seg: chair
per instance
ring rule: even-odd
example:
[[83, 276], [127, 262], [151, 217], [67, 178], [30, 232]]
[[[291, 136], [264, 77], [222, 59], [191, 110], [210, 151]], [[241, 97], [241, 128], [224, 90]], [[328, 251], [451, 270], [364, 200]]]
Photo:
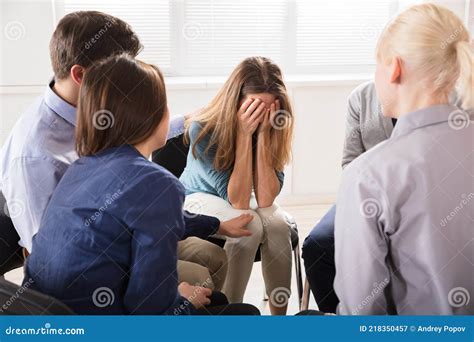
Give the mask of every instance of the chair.
[[9, 271], [23, 266], [24, 260], [22, 247], [17, 244], [20, 238], [17, 234], [11, 219], [7, 214], [6, 200], [0, 191], [0, 276], [2, 276]]
[[73, 311], [64, 304], [54, 298], [29, 288], [29, 281], [20, 287], [19, 286], [4, 279], [0, 279], [0, 315], [72, 315]]
[[302, 301], [300, 306], [300, 310], [303, 311], [308, 310], [309, 306], [310, 296], [311, 289], [310, 291], [310, 285], [308, 280], [306, 277], [304, 285]]
[[[185, 168], [189, 149], [189, 146], [185, 144], [183, 139], [184, 135], [180, 135], [168, 140], [167, 144], [159, 150], [154, 152], [152, 158], [154, 162], [164, 167], [174, 175], [179, 178]], [[286, 212], [286, 218], [290, 226], [291, 240], [295, 263], [295, 268], [299, 306], [301, 307], [303, 295], [303, 286], [301, 262], [299, 241], [297, 225], [293, 218]], [[225, 245], [225, 240], [211, 237], [209, 237], [208, 240], [222, 247]], [[260, 248], [259, 247], [255, 258], [255, 262], [261, 261]]]

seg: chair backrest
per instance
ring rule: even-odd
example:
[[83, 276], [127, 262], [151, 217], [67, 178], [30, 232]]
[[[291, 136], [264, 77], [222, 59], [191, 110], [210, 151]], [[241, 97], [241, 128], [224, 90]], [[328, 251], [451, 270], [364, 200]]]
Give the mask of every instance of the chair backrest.
[[0, 191], [0, 276], [11, 270], [22, 266], [24, 261], [22, 253], [22, 249], [18, 242], [20, 239], [14, 227], [12, 220], [7, 214], [6, 200]]
[[0, 192], [0, 218], [8, 218], [11, 222], [11, 219], [7, 216], [6, 211], [6, 200], [3, 195], [1, 191]]
[[185, 168], [189, 149], [189, 145], [184, 143], [184, 133], [178, 136], [168, 140], [165, 146], [158, 150], [153, 153], [152, 158], [153, 162], [157, 163], [165, 168], [178, 178], [180, 177]]
[[0, 315], [70, 315], [74, 314], [72, 310], [62, 303], [54, 298], [29, 288], [28, 281], [21, 287], [4, 279], [0, 278]]

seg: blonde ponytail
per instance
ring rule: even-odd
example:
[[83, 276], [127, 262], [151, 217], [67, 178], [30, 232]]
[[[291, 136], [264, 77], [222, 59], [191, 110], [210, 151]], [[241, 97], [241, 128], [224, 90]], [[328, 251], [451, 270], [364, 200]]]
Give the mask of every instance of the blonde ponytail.
[[470, 109], [474, 108], [474, 75], [473, 77], [474, 69], [474, 48], [472, 44], [468, 42], [464, 41], [459, 41], [456, 45], [457, 58], [460, 70], [457, 85], [456, 87], [458, 96], [462, 102], [462, 107], [465, 109]]
[[462, 100], [462, 105], [465, 110], [473, 107], [473, 48], [470, 44], [470, 36], [461, 19], [448, 9], [438, 5], [426, 3], [410, 7], [398, 15], [384, 30], [379, 39], [377, 46], [377, 58], [382, 60], [400, 57], [411, 71], [416, 74], [418, 82], [421, 86], [432, 91], [434, 95], [449, 96], [456, 87], [458, 97]]

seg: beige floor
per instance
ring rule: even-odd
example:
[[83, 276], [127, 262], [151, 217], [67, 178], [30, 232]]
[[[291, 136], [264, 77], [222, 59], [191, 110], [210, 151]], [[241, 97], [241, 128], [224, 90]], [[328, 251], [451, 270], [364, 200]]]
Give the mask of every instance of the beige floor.
[[[316, 205], [299, 205], [283, 206], [285, 210], [293, 216], [298, 225], [300, 240], [300, 248], [305, 238], [313, 227], [327, 211], [331, 205], [329, 204], [318, 204]], [[256, 306], [261, 310], [262, 314], [269, 315], [268, 302], [263, 300], [264, 286], [260, 263], [255, 263], [246, 293], [244, 301], [250, 303]], [[292, 277], [292, 295], [289, 303], [288, 314], [294, 314], [298, 312], [298, 305], [295, 275], [293, 270]], [[20, 284], [23, 278], [23, 272], [21, 268], [10, 272], [5, 275], [6, 279], [16, 283]], [[311, 299], [310, 304], [310, 308], [316, 308], [314, 301]]]

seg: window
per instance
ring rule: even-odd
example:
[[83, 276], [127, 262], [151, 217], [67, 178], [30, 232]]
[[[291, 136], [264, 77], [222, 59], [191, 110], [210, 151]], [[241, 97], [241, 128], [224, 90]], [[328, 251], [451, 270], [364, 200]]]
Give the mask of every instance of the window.
[[373, 70], [375, 45], [378, 35], [390, 18], [398, 9], [400, 1], [390, 0], [233, 0], [153, 0], [124, 1], [114, 0], [62, 0], [64, 8], [59, 13], [67, 13], [78, 10], [100, 10], [119, 17], [131, 24], [140, 37], [145, 48], [140, 55], [142, 59], [158, 65], [169, 76], [227, 75], [239, 61], [248, 56], [259, 55], [270, 57], [281, 66], [286, 74], [369, 72]]
[[390, 6], [395, 2], [387, 0], [370, 1], [366, 0], [348, 1], [341, 0], [321, 1], [302, 0], [296, 2], [296, 29], [295, 40], [296, 44], [295, 65], [300, 72], [307, 70], [317, 71], [330, 70], [334, 72], [342, 68], [347, 69], [341, 71], [359, 70], [363, 71], [364, 67], [374, 64], [374, 49], [379, 34], [389, 20], [391, 12], [395, 9]]
[[157, 64], [165, 73], [171, 73], [172, 60], [171, 51], [172, 53], [171, 39], [172, 17], [170, 9], [170, 1], [166, 0], [148, 1], [141, 0], [131, 1], [109, 0], [65, 0], [63, 3], [64, 7], [59, 13], [67, 14], [71, 12], [83, 10], [95, 10], [105, 12], [120, 18], [130, 24], [134, 30], [139, 36], [144, 48], [140, 54], [140, 58], [148, 62]]

